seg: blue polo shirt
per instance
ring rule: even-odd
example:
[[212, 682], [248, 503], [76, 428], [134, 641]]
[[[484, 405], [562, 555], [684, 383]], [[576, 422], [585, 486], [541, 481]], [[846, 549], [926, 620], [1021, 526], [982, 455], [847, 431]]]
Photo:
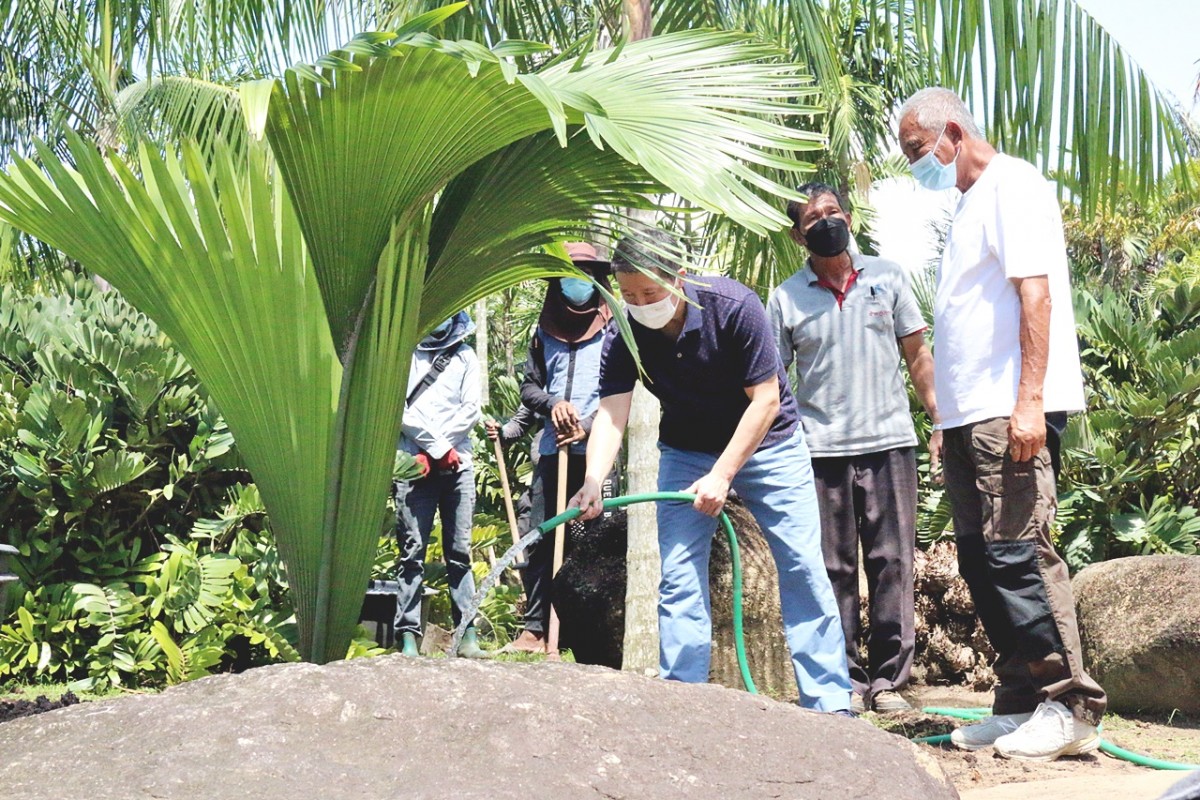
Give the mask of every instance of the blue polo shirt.
[[[781, 407], [758, 451], [780, 444], [793, 436], [798, 420], [797, 405], [788, 384], [765, 309], [757, 295], [744, 285], [726, 277], [688, 276], [682, 290], [690, 301], [678, 340], [672, 341], [660, 331], [649, 329], [630, 319], [630, 325], [648, 381], [647, 389], [661, 401], [660, 442], [677, 449], [718, 454], [728, 445], [749, 403], [745, 388], [762, 383], [774, 374], [779, 384]], [[639, 375], [634, 358], [615, 326], [611, 326], [605, 341], [600, 374], [600, 397], [632, 392]]]

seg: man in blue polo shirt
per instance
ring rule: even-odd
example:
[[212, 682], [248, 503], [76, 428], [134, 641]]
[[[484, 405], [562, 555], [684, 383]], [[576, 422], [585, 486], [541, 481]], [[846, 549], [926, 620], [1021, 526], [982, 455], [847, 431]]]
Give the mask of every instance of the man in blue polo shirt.
[[[716, 522], [731, 487], [736, 489], [764, 531], [778, 569], [782, 615], [803, 707], [849, 715], [851, 689], [838, 610], [822, 558], [818, 508], [807, 448], [764, 307], [752, 290], [728, 278], [688, 276], [663, 254], [679, 251], [679, 245], [664, 231], [648, 231], [618, 244], [611, 263], [627, 308], [649, 390], [661, 401], [659, 490], [696, 493], [695, 503], [659, 503], [657, 512], [662, 571], [660, 586], [660, 673], [664, 678], [689, 682], [708, 681], [712, 638], [707, 565]], [[599, 409], [592, 428], [583, 487], [570, 501], [589, 520], [601, 511], [601, 486], [619, 450], [639, 370], [624, 340], [613, 331], [607, 336], [601, 369]], [[657, 271], [657, 280], [642, 270]]]

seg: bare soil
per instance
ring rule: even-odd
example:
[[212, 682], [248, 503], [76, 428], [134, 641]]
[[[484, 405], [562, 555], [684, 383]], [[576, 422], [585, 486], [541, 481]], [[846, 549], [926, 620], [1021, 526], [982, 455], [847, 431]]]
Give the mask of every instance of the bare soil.
[[79, 698], [73, 693], [68, 691], [55, 700], [50, 699], [43, 694], [31, 700], [18, 697], [0, 698], [0, 723], [15, 719], [56, 709], [79, 703]]
[[[1154, 800], [1185, 773], [1152, 770], [1100, 753], [1064, 758], [1046, 764], [1018, 762], [1002, 758], [987, 750], [966, 753], [948, 744], [940, 746], [922, 745], [933, 754], [965, 800], [1014, 800], [1053, 797], [1057, 800], [1102, 800], [1113, 797], [1122, 800]], [[1200, 720], [1174, 715], [1119, 716], [1110, 714], [1104, 718], [1103, 737], [1126, 750], [1177, 763], [1200, 764]], [[868, 716], [874, 724], [910, 738], [948, 733], [966, 721], [916, 711]], [[916, 709], [931, 707], [978, 708], [990, 705], [991, 695], [960, 687], [920, 686], [904, 693]]]

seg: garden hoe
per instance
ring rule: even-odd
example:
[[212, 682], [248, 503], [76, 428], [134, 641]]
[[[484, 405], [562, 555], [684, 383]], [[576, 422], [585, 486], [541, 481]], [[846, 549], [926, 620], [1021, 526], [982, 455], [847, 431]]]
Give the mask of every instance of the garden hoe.
[[[519, 544], [520, 535], [504, 458], [503, 449], [499, 439], [493, 441], [494, 446], [497, 468], [499, 474], [508, 522], [514, 544]], [[522, 570], [528, 566], [524, 552], [519, 550], [516, 555], [516, 560], [511, 567], [515, 570]]]

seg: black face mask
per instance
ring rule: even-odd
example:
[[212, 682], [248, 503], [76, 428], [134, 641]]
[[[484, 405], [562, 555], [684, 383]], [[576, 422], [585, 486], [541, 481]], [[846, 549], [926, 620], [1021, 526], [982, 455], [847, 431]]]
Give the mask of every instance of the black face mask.
[[827, 217], [813, 224], [804, 235], [807, 248], [814, 254], [823, 257], [834, 257], [844, 252], [848, 248], [850, 234], [846, 222], [838, 217]]

